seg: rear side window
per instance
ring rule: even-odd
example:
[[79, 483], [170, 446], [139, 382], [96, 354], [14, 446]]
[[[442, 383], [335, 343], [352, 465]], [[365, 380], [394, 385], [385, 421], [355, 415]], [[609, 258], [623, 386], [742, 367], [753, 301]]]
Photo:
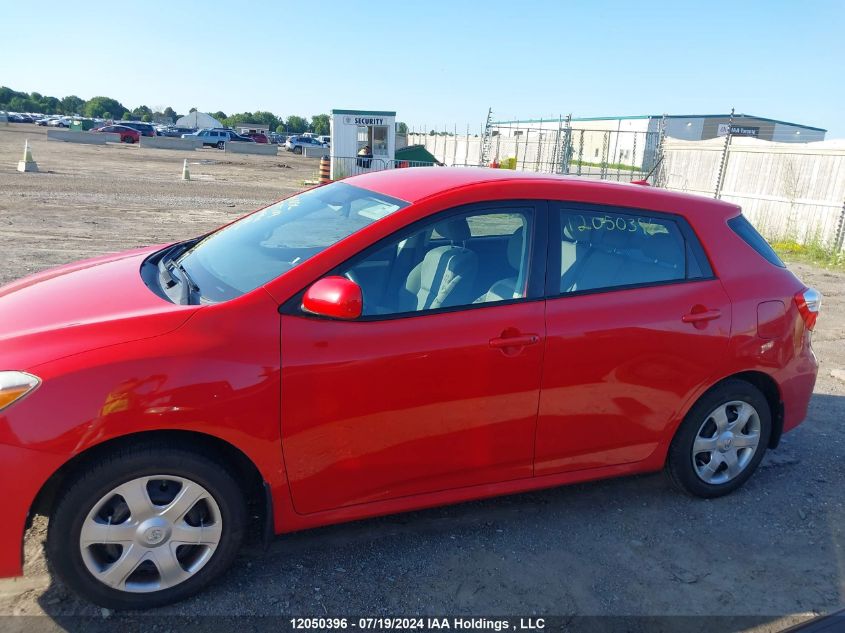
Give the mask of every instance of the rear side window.
[[681, 226], [672, 218], [617, 212], [608, 210], [562, 209], [560, 213], [561, 243], [561, 260], [559, 293], [563, 294], [623, 287], [665, 283], [707, 277], [711, 271], [703, 271]]
[[744, 216], [740, 215], [727, 221], [731, 229], [759, 254], [769, 262], [779, 267], [785, 268], [785, 265], [768, 243]]

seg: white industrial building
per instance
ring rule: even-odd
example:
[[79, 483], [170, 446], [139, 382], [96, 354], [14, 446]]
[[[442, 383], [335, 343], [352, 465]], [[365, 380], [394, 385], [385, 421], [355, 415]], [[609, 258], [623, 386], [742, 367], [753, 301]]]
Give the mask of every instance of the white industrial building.
[[562, 156], [552, 157], [551, 148], [560, 146], [569, 137], [569, 159], [585, 165], [598, 163], [625, 165], [649, 169], [655, 155], [664, 119], [666, 136], [686, 140], [703, 140], [727, 135], [729, 127], [733, 136], [751, 137], [770, 141], [803, 143], [824, 140], [826, 129], [744, 114], [711, 114], [707, 115], [646, 115], [636, 116], [571, 118], [568, 129], [563, 118], [498, 121], [491, 123], [491, 155], [501, 158], [513, 156], [525, 167], [562, 160]]
[[[823, 141], [826, 133], [825, 129], [745, 114], [713, 114], [703, 115], [665, 115], [667, 136], [687, 140], [703, 140], [727, 135], [727, 129], [730, 121], [733, 135], [754, 137], [763, 140], [782, 142], [804, 142]], [[624, 132], [659, 132], [664, 115], [641, 115], [637, 116], [571, 118], [572, 130], [596, 130]], [[499, 121], [492, 123], [494, 129], [505, 135], [512, 135], [532, 129], [558, 130], [565, 123], [563, 119], [530, 119], [521, 121]]]

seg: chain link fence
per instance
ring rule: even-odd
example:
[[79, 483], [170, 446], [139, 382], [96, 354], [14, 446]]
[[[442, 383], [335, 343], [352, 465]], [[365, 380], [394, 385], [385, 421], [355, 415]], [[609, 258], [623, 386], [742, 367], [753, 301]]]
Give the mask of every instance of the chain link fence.
[[407, 135], [408, 145], [420, 145], [430, 152], [437, 162], [395, 161], [352, 157], [335, 159], [337, 178], [386, 169], [426, 166], [475, 166], [577, 176], [588, 178], [624, 182], [647, 179], [653, 186], [718, 198], [738, 204], [752, 223], [770, 240], [817, 246], [839, 254], [845, 249], [845, 142], [784, 143], [734, 136], [730, 116], [727, 135], [707, 140], [683, 140], [667, 137], [665, 116], [647, 131], [574, 127], [569, 117], [540, 125], [498, 124], [481, 129], [480, 134], [450, 132], [410, 131]]
[[576, 129], [562, 123], [559, 129], [498, 125], [488, 137], [410, 132], [407, 144], [424, 146], [437, 160], [447, 165], [471, 165], [558, 174], [569, 174], [598, 179], [624, 181], [641, 179], [651, 171], [657, 162], [661, 136], [660, 131], [644, 131]]

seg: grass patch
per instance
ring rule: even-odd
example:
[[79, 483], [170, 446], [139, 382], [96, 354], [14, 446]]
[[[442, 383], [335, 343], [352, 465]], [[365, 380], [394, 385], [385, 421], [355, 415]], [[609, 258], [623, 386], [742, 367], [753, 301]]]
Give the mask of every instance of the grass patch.
[[499, 162], [498, 167], [500, 169], [506, 169], [515, 170], [516, 168], [517, 161], [516, 157], [507, 157], [509, 158], [504, 158]]
[[637, 167], [620, 163], [607, 163], [572, 160], [569, 164], [577, 167], [578, 165], [583, 166], [596, 167], [598, 168], [605, 167], [609, 170], [622, 171], [626, 171], [637, 172], [642, 170]]
[[783, 240], [770, 243], [774, 249], [784, 260], [808, 263], [827, 268], [833, 268], [845, 271], [845, 250], [835, 253], [816, 242], [804, 245], [791, 240]]

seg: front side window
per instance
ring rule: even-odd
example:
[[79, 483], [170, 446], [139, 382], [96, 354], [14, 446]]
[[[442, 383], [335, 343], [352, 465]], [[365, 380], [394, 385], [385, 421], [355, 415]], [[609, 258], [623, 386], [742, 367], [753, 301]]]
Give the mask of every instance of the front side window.
[[527, 296], [529, 264], [532, 244], [533, 208], [516, 207], [443, 216], [396, 238], [389, 239], [387, 243], [347, 266], [340, 272], [361, 286], [363, 297], [363, 316], [395, 315], [520, 299]]
[[341, 182], [337, 182], [292, 196], [244, 218], [208, 236], [185, 253], [177, 263], [182, 265], [199, 288], [202, 299], [211, 302], [225, 301], [256, 289], [355, 232], [407, 206], [405, 202]]
[[688, 266], [687, 257], [690, 250], [678, 225], [674, 220], [643, 215], [612, 212], [601, 210], [562, 209], [560, 213], [561, 244], [560, 289], [561, 294], [619, 287], [668, 282], [703, 276], [699, 267], [693, 260]]

